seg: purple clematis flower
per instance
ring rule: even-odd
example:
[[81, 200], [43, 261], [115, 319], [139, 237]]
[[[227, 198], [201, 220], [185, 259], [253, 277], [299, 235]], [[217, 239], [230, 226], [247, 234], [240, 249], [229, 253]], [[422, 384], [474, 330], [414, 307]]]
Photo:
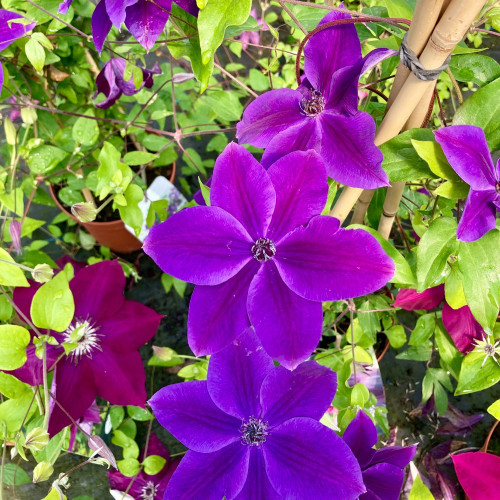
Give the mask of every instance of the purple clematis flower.
[[[96, 7], [92, 17], [92, 30], [95, 48], [101, 53], [105, 40], [113, 25], [119, 29], [124, 22], [129, 31], [144, 48], [149, 51], [163, 31], [172, 7], [172, 0], [157, 0], [153, 3], [149, 0], [100, 0]], [[177, 5], [194, 16], [198, 15], [198, 8], [195, 0], [174, 0]], [[73, 0], [65, 0], [60, 3], [58, 12], [64, 14], [66, 13]]]
[[343, 439], [351, 449], [358, 460], [362, 471], [363, 479], [367, 491], [359, 497], [359, 500], [398, 500], [404, 480], [404, 469], [413, 458], [416, 451], [416, 446], [403, 447], [395, 446], [389, 446], [376, 450], [372, 448], [378, 441], [376, 428], [371, 419], [364, 412], [360, 410], [344, 432]]
[[[14, 21], [17, 19], [25, 19], [22, 15], [3, 9], [0, 9], [0, 51], [2, 51], [18, 39], [24, 36], [35, 27], [36, 22], [25, 24]], [[0, 63], [0, 91], [2, 90], [4, 78], [3, 69], [2, 65]]]
[[[151, 309], [138, 302], [124, 299], [125, 277], [118, 261], [105, 261], [87, 267], [76, 273], [70, 284], [75, 304], [74, 320], [64, 334], [50, 333], [61, 342], [77, 342], [77, 347], [67, 355], [63, 355], [55, 366], [54, 385], [52, 390], [58, 403], [62, 405], [75, 421], [80, 419], [98, 395], [116, 405], [144, 406], [146, 399], [144, 367], [138, 349], [153, 337], [162, 317]], [[72, 422], [54, 401], [49, 422], [49, 434], [54, 435]], [[30, 306], [37, 287], [17, 289], [13, 299], [24, 315], [30, 318]], [[35, 378], [40, 376], [40, 363], [33, 350], [30, 354], [34, 369], [29, 372]], [[60, 348], [55, 352], [51, 349], [51, 356], [56, 358], [65, 352]], [[76, 330], [78, 339], [71, 338]], [[13, 374], [19, 376], [17, 369]]]
[[358, 463], [347, 445], [332, 431], [318, 421], [329, 407], [336, 390], [336, 374], [312, 361], [304, 362], [293, 373], [281, 367], [275, 367], [272, 360], [261, 347], [256, 335], [249, 329], [244, 335], [210, 359], [207, 381], [196, 381], [170, 385], [157, 392], [149, 402], [158, 421], [189, 449], [168, 485], [165, 500], [219, 500], [224, 497], [228, 500], [273, 500], [297, 498], [314, 498], [318, 500], [354, 500], [365, 491]]
[[[158, 474], [150, 475], [141, 470], [135, 478], [127, 477], [122, 474], [118, 471], [107, 471], [112, 491], [113, 498], [120, 499], [125, 498], [125, 490], [135, 500], [163, 500], [167, 486], [181, 459], [171, 460], [169, 451], [155, 434], [151, 434], [147, 450], [147, 455], [142, 451], [140, 460], [142, 461], [146, 456], [156, 455], [165, 459], [166, 461], [164, 466]], [[132, 487], [128, 488], [133, 480]]]
[[[358, 77], [372, 66], [396, 52], [385, 49], [376, 49], [363, 59], [359, 39], [354, 25], [342, 25], [326, 29], [312, 36], [305, 48], [305, 79], [297, 90], [287, 89], [277, 89], [264, 93], [246, 108], [241, 122], [237, 124], [237, 135], [239, 142], [266, 149], [261, 162], [266, 168], [291, 151], [313, 149], [319, 153], [325, 163], [328, 175], [340, 183], [359, 188], [376, 188], [389, 185], [387, 176], [381, 167], [382, 153], [374, 144], [375, 122], [369, 114], [358, 111]], [[331, 11], [319, 24], [351, 17], [346, 14]]]
[[125, 59], [119, 58], [113, 58], [107, 62], [97, 77], [96, 80], [97, 89], [93, 97], [94, 101], [100, 92], [105, 95], [106, 99], [94, 105], [99, 108], [106, 109], [110, 107], [124, 94], [128, 96], [136, 95], [143, 87], [152, 88], [154, 82], [153, 75], [162, 74], [157, 62], [152, 70], [141, 68], [143, 75], [143, 81], [139, 88], [136, 87], [131, 77], [128, 81], [124, 79], [124, 73], [127, 63]]
[[487, 337], [486, 333], [474, 317], [468, 305], [466, 305], [458, 309], [453, 309], [445, 300], [444, 285], [438, 285], [438, 286], [430, 288], [420, 293], [413, 289], [402, 289], [398, 293], [394, 306], [407, 310], [428, 310], [436, 308], [443, 302], [442, 319], [444, 325], [458, 350], [465, 354], [473, 350], [476, 346], [474, 342]]
[[385, 285], [394, 273], [394, 265], [375, 239], [363, 230], [344, 230], [336, 218], [319, 215], [326, 204], [328, 185], [324, 165], [314, 151], [292, 153], [277, 161], [267, 172], [243, 146], [230, 143], [216, 161], [211, 188], [211, 205], [184, 209], [152, 229], [144, 244], [144, 250], [166, 273], [197, 285], [191, 298], [188, 322], [188, 340], [191, 348], [197, 356], [212, 354], [224, 348], [252, 324], [267, 353], [286, 367], [292, 369], [310, 356], [320, 340], [322, 328], [322, 301], [345, 299], [370, 293]]
[[496, 213], [500, 208], [500, 158], [495, 167], [489, 151], [484, 131], [479, 127], [468, 125], [456, 125], [435, 131], [436, 140], [441, 146], [449, 162], [458, 175], [471, 187], [465, 204], [463, 213], [457, 228], [457, 238], [462, 241], [467, 242], [475, 241], [495, 227]]
[[470, 500], [475, 500], [498, 499], [500, 488], [500, 478], [499, 474], [500, 468], [500, 457], [489, 453], [479, 452], [469, 452], [452, 455], [453, 461], [459, 482]]

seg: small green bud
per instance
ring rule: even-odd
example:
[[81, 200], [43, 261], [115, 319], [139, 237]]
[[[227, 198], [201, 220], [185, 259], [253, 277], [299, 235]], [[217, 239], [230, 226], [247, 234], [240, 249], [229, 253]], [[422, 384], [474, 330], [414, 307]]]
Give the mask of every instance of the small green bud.
[[81, 222], [85, 223], [95, 221], [97, 214], [97, 210], [95, 206], [92, 202], [80, 202], [82, 203], [77, 203], [72, 206], [71, 209], [72, 214]]
[[39, 451], [43, 449], [48, 443], [50, 438], [48, 432], [42, 428], [37, 427], [27, 434], [25, 441], [25, 447], [33, 451]]
[[30, 125], [34, 124], [37, 120], [37, 113], [35, 109], [30, 107], [26, 107], [21, 109], [21, 117], [23, 121], [26, 125]]
[[4, 120], [4, 128], [6, 139], [8, 144], [12, 146], [15, 146], [17, 141], [17, 131], [12, 121], [7, 117]]
[[38, 463], [33, 472], [33, 483], [37, 483], [42, 482], [48, 480], [54, 471], [53, 466], [48, 462], [45, 461]]
[[32, 272], [32, 276], [35, 281], [39, 283], [45, 283], [51, 280], [53, 276], [53, 269], [47, 264], [39, 264], [35, 266]]

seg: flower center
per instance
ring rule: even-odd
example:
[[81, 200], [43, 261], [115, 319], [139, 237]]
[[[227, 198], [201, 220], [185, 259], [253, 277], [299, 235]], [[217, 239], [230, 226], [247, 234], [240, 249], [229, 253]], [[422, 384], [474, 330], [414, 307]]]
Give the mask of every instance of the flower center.
[[483, 347], [484, 353], [488, 356], [494, 356], [496, 353], [495, 345], [491, 344], [487, 343], [489, 344], [484, 345], [484, 349]]
[[99, 336], [97, 333], [100, 327], [93, 324], [91, 319], [84, 320], [82, 319], [76, 319], [63, 334], [63, 341], [72, 344], [76, 344], [76, 346], [70, 353], [70, 357], [76, 361], [78, 359], [84, 355], [92, 359], [92, 352], [96, 349], [102, 351], [101, 347], [99, 345]]
[[158, 486], [154, 483], [152, 481], [148, 481], [146, 485], [142, 488], [141, 493], [141, 497], [139, 497], [143, 500], [154, 500], [156, 494], [158, 489]]
[[258, 446], [265, 442], [267, 437], [270, 434], [267, 430], [268, 426], [268, 422], [256, 418], [252, 416], [248, 420], [243, 422], [240, 428], [242, 444], [253, 446]]
[[500, 193], [500, 181], [497, 181], [496, 185], [495, 186], [496, 191], [499, 195]]
[[301, 104], [301, 108], [304, 114], [311, 117], [315, 117], [323, 111], [326, 103], [324, 98], [319, 91], [311, 90], [309, 98], [303, 97]]
[[274, 257], [276, 253], [276, 248], [272, 240], [265, 238], [259, 238], [251, 248], [252, 253], [255, 259], [260, 262], [264, 262]]

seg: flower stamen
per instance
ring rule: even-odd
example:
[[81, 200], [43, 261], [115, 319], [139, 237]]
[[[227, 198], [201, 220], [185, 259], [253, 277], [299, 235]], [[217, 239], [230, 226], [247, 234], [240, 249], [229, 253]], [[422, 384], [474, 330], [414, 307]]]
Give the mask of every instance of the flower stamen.
[[142, 488], [140, 498], [143, 500], [154, 500], [158, 489], [158, 485], [151, 481], [148, 481], [146, 485]]
[[485, 356], [481, 366], [482, 369], [488, 358], [491, 357], [500, 367], [500, 363], [496, 356], [500, 356], [500, 339], [494, 343], [492, 343], [489, 336], [483, 336], [483, 340], [475, 340], [475, 344], [474, 352], [483, 352], [484, 356]]
[[269, 434], [267, 430], [268, 426], [269, 425], [267, 421], [263, 421], [262, 419], [251, 416], [248, 420], [243, 422], [240, 428], [242, 444], [252, 446], [259, 446], [266, 441], [266, 439]]
[[97, 350], [102, 351], [102, 349], [99, 345], [99, 334], [96, 334], [100, 327], [93, 324], [91, 319], [76, 319], [63, 334], [63, 341], [72, 344], [76, 344], [76, 347], [70, 352], [69, 356], [76, 361], [84, 355], [92, 359], [92, 352], [97, 349]]
[[264, 262], [274, 257], [276, 253], [276, 247], [273, 242], [273, 241], [267, 238], [259, 238], [251, 248], [252, 253], [255, 259], [260, 262]]
[[321, 113], [324, 110], [326, 102], [324, 98], [319, 91], [315, 90], [311, 90], [309, 98], [304, 97], [301, 102], [300, 106], [302, 110], [305, 115], [310, 117], [314, 117]]

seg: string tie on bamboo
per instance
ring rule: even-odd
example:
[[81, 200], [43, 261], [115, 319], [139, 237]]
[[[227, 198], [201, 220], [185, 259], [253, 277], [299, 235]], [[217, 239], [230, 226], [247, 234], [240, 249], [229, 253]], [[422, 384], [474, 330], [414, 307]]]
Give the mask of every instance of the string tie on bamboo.
[[407, 38], [407, 34], [405, 34], [399, 52], [401, 63], [405, 66], [419, 79], [425, 81], [430, 81], [437, 80], [441, 72], [445, 70], [448, 66], [451, 58], [451, 54], [448, 56], [443, 65], [435, 69], [426, 69], [419, 61], [416, 55], [408, 45]]

